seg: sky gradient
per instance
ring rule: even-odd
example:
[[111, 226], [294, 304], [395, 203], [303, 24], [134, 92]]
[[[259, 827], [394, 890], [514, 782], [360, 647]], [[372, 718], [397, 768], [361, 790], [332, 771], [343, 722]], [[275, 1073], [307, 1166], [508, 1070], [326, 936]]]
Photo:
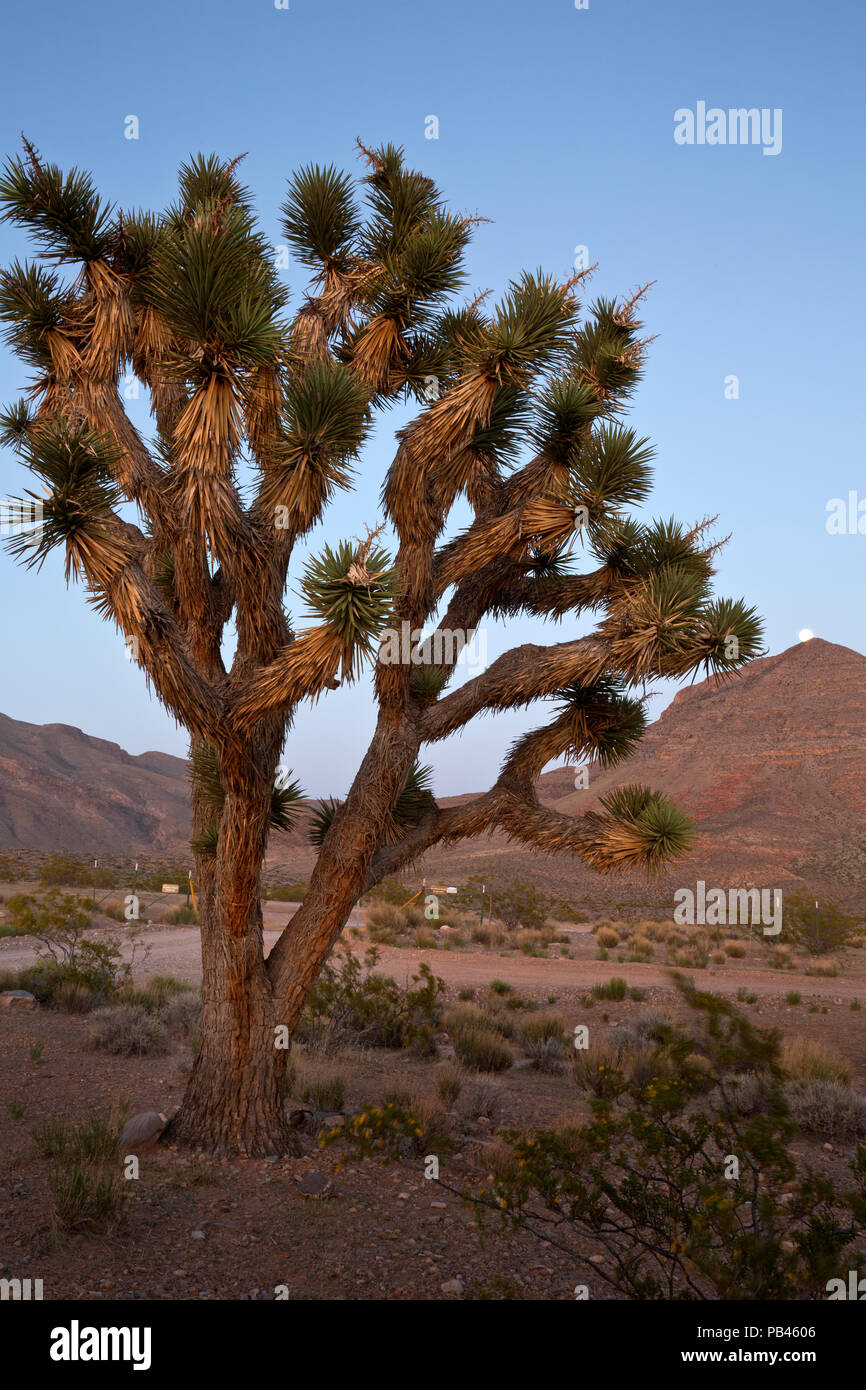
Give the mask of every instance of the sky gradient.
[[[454, 209], [484, 215], [468, 257], [468, 294], [490, 288], [495, 296], [525, 267], [568, 276], [581, 246], [598, 265], [588, 296], [621, 294], [655, 280], [645, 302], [646, 332], [658, 335], [628, 421], [656, 447], [654, 492], [640, 514], [695, 520], [718, 513], [718, 533], [732, 535], [719, 560], [717, 592], [755, 603], [765, 618], [768, 651], [781, 652], [803, 630], [866, 652], [863, 581], [866, 535], [830, 535], [825, 527], [830, 499], [866, 495], [862, 442], [864, 184], [860, 103], [866, 12], [855, 0], [817, 5], [800, 0], [730, 0], [723, 5], [637, 0], [594, 0], [582, 11], [569, 0], [357, 4], [352, 0], [291, 0], [287, 10], [267, 0], [127, 6], [84, 0], [75, 7], [48, 0], [36, 9], [17, 2], [6, 8], [0, 111], [3, 153], [17, 153], [22, 129], [49, 161], [89, 168], [105, 196], [122, 207], [162, 207], [174, 197], [176, 166], [194, 152], [239, 155], [266, 233], [277, 244], [286, 177], [299, 163], [329, 161], [360, 174], [353, 141], [401, 143], [411, 164], [434, 176]], [[39, 575], [19, 569], [5, 552], [0, 554], [4, 631], [0, 710], [16, 719], [77, 725], [136, 753], [155, 748], [184, 755], [187, 737], [149, 694], [113, 628], [97, 619], [80, 589], [64, 590], [62, 556], [51, 557]], [[298, 713], [284, 758], [310, 795], [343, 794], [365, 749], [373, 710], [367, 680]], [[439, 794], [481, 789], [493, 779], [510, 739], [542, 721], [540, 710], [483, 719], [435, 750], [434, 783]], [[383, 415], [360, 463], [355, 492], [341, 496], [308, 540], [313, 550], [376, 523], [378, 493], [405, 411]], [[759, 145], [680, 145], [674, 139], [676, 111], [708, 107], [782, 110], [780, 153], [766, 156]], [[517, 642], [577, 636], [587, 624], [547, 628], [528, 620], [489, 629], [489, 659]], [[0, 347], [0, 401], [13, 401], [27, 384], [27, 368]], [[20, 494], [28, 480], [9, 451], [0, 457], [0, 496]], [[28, 251], [23, 235], [0, 226], [0, 265]], [[295, 562], [287, 606], [302, 620], [296, 587], [305, 546]], [[305, 283], [300, 266], [285, 272], [296, 304]], [[143, 431], [150, 427], [142, 401], [130, 413]], [[129, 115], [139, 118], [139, 139], [124, 138]], [[729, 377], [738, 377], [739, 399], [725, 398]], [[654, 715], [674, 693], [668, 687], [651, 704]], [[430, 116], [438, 117], [438, 139], [425, 138]]]

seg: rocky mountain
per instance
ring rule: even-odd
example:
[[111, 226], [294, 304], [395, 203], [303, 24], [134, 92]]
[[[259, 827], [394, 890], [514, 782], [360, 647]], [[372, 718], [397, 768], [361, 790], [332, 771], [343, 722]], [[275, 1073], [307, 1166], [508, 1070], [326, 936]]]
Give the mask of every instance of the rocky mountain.
[[[624, 782], [644, 782], [669, 794], [697, 823], [696, 846], [666, 879], [652, 885], [637, 876], [602, 880], [567, 856], [547, 857], [519, 848], [498, 834], [430, 853], [418, 870], [430, 879], [471, 875], [530, 877], [569, 899], [642, 903], [669, 901], [674, 886], [693, 884], [698, 877], [713, 886], [805, 887], [861, 905], [866, 897], [866, 657], [845, 647], [815, 639], [753, 663], [730, 681], [710, 679], [682, 690], [649, 730], [635, 755], [614, 772], [590, 776], [589, 789], [575, 790], [573, 769], [559, 768], [541, 776], [538, 793], [546, 804], [574, 815], [592, 808], [604, 793]], [[84, 856], [187, 853], [189, 815], [185, 761], [155, 751], [133, 757], [118, 746], [62, 724], [35, 726], [0, 716], [0, 849], [62, 851]], [[309, 872], [312, 854], [301, 825], [292, 834], [272, 836], [268, 868], [293, 876]]]

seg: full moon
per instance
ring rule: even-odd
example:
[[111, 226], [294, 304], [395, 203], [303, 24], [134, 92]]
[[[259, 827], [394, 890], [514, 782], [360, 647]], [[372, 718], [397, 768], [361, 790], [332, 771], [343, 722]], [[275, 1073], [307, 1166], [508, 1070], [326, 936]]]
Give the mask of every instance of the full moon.
[[807, 628], [805, 628], [799, 631], [798, 637], [800, 642], [806, 642], [813, 639], [814, 635], [813, 631]]

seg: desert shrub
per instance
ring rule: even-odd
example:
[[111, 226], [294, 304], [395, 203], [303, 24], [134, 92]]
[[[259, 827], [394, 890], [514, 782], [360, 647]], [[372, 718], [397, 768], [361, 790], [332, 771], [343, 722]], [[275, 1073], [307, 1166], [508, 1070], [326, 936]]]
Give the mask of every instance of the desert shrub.
[[566, 901], [561, 901], [555, 909], [555, 915], [559, 920], [576, 925], [585, 924], [589, 919], [587, 913], [574, 907]]
[[496, 1032], [504, 1037], [513, 1031], [513, 1022], [502, 1013], [491, 1008], [483, 1008], [471, 1003], [459, 1003], [451, 1006], [444, 1014], [442, 1020], [443, 1027], [450, 1034], [455, 1034], [461, 1030], [472, 1028]]
[[339, 947], [321, 972], [307, 1000], [299, 1036], [301, 1042], [312, 1035], [325, 1043], [351, 1041], [393, 1048], [408, 1046], [420, 1036], [427, 1041], [441, 1018], [441, 998], [445, 989], [444, 982], [433, 974], [429, 966], [422, 962], [412, 979], [414, 987], [401, 987], [395, 980], [374, 971], [380, 955], [374, 946], [366, 952], [363, 965], [345, 948]]
[[10, 855], [4, 854], [0, 854], [0, 882], [5, 882], [10, 883], [15, 882], [23, 876], [20, 868], [16, 861]]
[[450, 1144], [446, 1115], [435, 1104], [425, 1100], [418, 1102], [418, 1114], [406, 1107], [389, 1102], [383, 1107], [367, 1107], [359, 1114], [349, 1116], [344, 1124], [320, 1132], [317, 1143], [323, 1148], [339, 1143], [344, 1144], [355, 1157], [375, 1157], [386, 1161], [406, 1156], [422, 1154], [432, 1145], [445, 1150]]
[[797, 1036], [783, 1045], [781, 1055], [781, 1062], [784, 1070], [789, 1077], [796, 1080], [815, 1080], [833, 1082], [845, 1086], [850, 1082], [850, 1066], [846, 1059], [815, 1040]]
[[558, 1037], [534, 1038], [525, 1043], [524, 1047], [527, 1057], [531, 1059], [536, 1070], [550, 1074], [562, 1074], [565, 1070], [565, 1060], [567, 1056], [567, 1048], [564, 1040]]
[[529, 1043], [552, 1040], [564, 1041], [566, 1034], [565, 1024], [560, 1014], [552, 1013], [537, 1013], [523, 1023], [520, 1030], [520, 1042], [525, 1048]]
[[836, 978], [838, 975], [838, 965], [831, 959], [818, 957], [811, 960], [805, 971], [806, 975], [817, 977]]
[[345, 1103], [345, 1078], [339, 1075], [333, 1075], [308, 1082], [302, 1089], [302, 1099], [318, 1110], [328, 1112], [339, 1112], [343, 1110]]
[[417, 948], [424, 950], [437, 949], [438, 943], [437, 937], [426, 927], [421, 928], [416, 928], [414, 932], [414, 943]]
[[473, 924], [470, 930], [470, 939], [475, 943], [486, 947], [495, 948], [502, 947], [508, 939], [508, 933], [502, 925], [488, 920], [481, 924]]
[[[6, 904], [10, 919], [39, 944], [35, 964], [27, 968], [34, 985], [23, 985], [44, 1002], [50, 1001], [61, 984], [71, 982], [107, 999], [131, 980], [132, 964], [124, 962], [118, 940], [94, 940], [86, 935], [91, 926], [89, 905], [81, 898], [50, 888], [39, 896], [15, 895]], [[136, 952], [135, 933], [126, 938], [133, 941], [133, 960]]]
[[500, 1084], [488, 1078], [479, 1077], [468, 1082], [462, 1093], [459, 1105], [460, 1113], [470, 1120], [487, 1120], [494, 1126], [501, 1120], [504, 1102], [504, 1090]]
[[49, 1187], [53, 1197], [55, 1226], [62, 1232], [87, 1228], [100, 1231], [111, 1229], [122, 1218], [126, 1187], [118, 1168], [118, 1148], [126, 1107], [117, 1106], [108, 1111], [93, 1109], [79, 1125], [71, 1126], [60, 1117], [48, 1119], [34, 1129], [33, 1138], [38, 1154], [52, 1162], [49, 1178]]
[[61, 980], [54, 985], [51, 995], [51, 1001], [58, 1010], [74, 1014], [86, 1014], [105, 1004], [105, 994], [97, 993], [87, 986], [71, 979]]
[[785, 940], [794, 942], [815, 957], [839, 949], [853, 942], [861, 933], [862, 925], [857, 918], [845, 913], [834, 900], [821, 901], [802, 893], [785, 894], [783, 909], [783, 932]]
[[188, 983], [172, 975], [157, 975], [152, 977], [145, 983], [142, 992], [153, 1000], [154, 1007], [158, 1009], [176, 996], [190, 992], [190, 987]]
[[184, 904], [168, 910], [162, 919], [164, 923], [172, 925], [199, 925], [199, 917], [197, 911], [190, 905]]
[[792, 990], [787, 992], [785, 996], [786, 1002], [790, 1005], [798, 1005], [801, 1001], [802, 996], [799, 991]]
[[846, 1085], [837, 1081], [813, 1078], [791, 1081], [785, 1086], [784, 1091], [794, 1119], [802, 1131], [849, 1141], [866, 1139], [866, 1098], [851, 1092]]
[[[784, 1098], [777, 1034], [756, 1029], [733, 1005], [680, 979], [678, 987], [697, 1020], [694, 1032], [678, 1024], [652, 1060], [661, 1063], [649, 1076], [630, 1079], [621, 1068], [591, 1103], [592, 1118], [561, 1129], [508, 1134], [510, 1158], [472, 1193], [480, 1217], [491, 1206], [519, 1226], [541, 1208], [556, 1225], [559, 1247], [572, 1238], [576, 1270], [583, 1266], [587, 1238], [602, 1240], [606, 1258], [594, 1274], [619, 1294], [634, 1299], [816, 1299], [825, 1297], [828, 1279], [858, 1257], [853, 1245], [862, 1243], [862, 1216], [866, 1199], [866, 1147], [861, 1147], [850, 1167], [857, 1190], [838, 1193], [829, 1177], [799, 1168], [790, 1148], [798, 1129]], [[754, 1073], [765, 1086], [767, 1104], [744, 1122], [730, 1095], [729, 1079]], [[725, 1158], [732, 1153], [739, 1157], [739, 1175], [731, 1178]]]
[[368, 910], [366, 916], [368, 927], [395, 935], [404, 930], [406, 926], [406, 918], [402, 910], [390, 903], [384, 902], [375, 905]]
[[400, 907], [412, 897], [412, 890], [402, 882], [392, 877], [383, 880], [366, 894], [362, 900], [363, 903], [375, 902], [379, 901]]
[[480, 1072], [497, 1072], [507, 1070], [513, 1063], [513, 1054], [508, 1043], [495, 1032], [486, 1028], [464, 1027], [455, 1033], [454, 1040], [455, 1053], [460, 1063], [469, 1070]]
[[589, 1048], [575, 1049], [572, 1063], [574, 1079], [578, 1089], [597, 1097], [603, 1097], [609, 1094], [616, 1094], [620, 1083], [618, 1069], [622, 1064], [623, 1049], [614, 1042], [606, 1039], [591, 1042]]
[[183, 992], [171, 995], [159, 1010], [159, 1019], [168, 1030], [178, 1032], [187, 1038], [198, 1030], [200, 1025], [202, 1008], [200, 996], [194, 991], [188, 989]]
[[678, 968], [697, 969], [705, 969], [710, 958], [705, 947], [695, 942], [690, 943], [678, 949], [668, 949], [667, 956], [668, 964]]
[[[518, 877], [486, 886], [492, 894], [495, 914], [509, 930], [519, 926], [534, 929], [543, 927], [553, 912], [556, 899], [540, 890], [534, 885]], [[457, 906], [464, 910], [477, 910], [481, 898], [482, 879], [473, 875], [459, 891], [456, 900]]]
[[457, 1067], [448, 1065], [439, 1072], [436, 1079], [437, 1095], [444, 1105], [451, 1108], [455, 1105], [460, 1096], [464, 1082], [464, 1073]]
[[648, 959], [652, 957], [654, 953], [654, 945], [652, 940], [645, 935], [634, 935], [630, 940], [629, 945], [631, 953], [636, 957]]
[[105, 1170], [102, 1165], [92, 1166], [81, 1159], [63, 1160], [53, 1165], [49, 1175], [49, 1187], [54, 1200], [54, 1221], [58, 1230], [68, 1232], [85, 1229], [102, 1232], [113, 1229], [123, 1219], [127, 1185], [119, 1171]]
[[104, 915], [118, 922], [126, 922], [126, 908], [122, 899], [116, 898], [111, 898], [99, 906], [99, 911]]
[[294, 883], [268, 885], [263, 891], [263, 898], [266, 900], [303, 903], [309, 885], [305, 882], [296, 882]]
[[112, 871], [95, 867], [86, 862], [67, 855], [54, 854], [49, 856], [39, 873], [40, 882], [45, 885], [113, 887], [115, 876]]
[[101, 1008], [94, 1013], [89, 1024], [89, 1035], [91, 1044], [95, 1049], [117, 1055], [160, 1055], [169, 1051], [169, 1039], [167, 1029], [159, 1019], [144, 1009], [136, 1005], [123, 1004]]
[[489, 986], [490, 992], [500, 996], [508, 995], [511, 992], [513, 987], [505, 981], [497, 978], [492, 981]]
[[611, 949], [619, 944], [620, 937], [617, 931], [611, 927], [602, 927], [596, 933], [596, 940], [599, 946], [605, 949]]
[[746, 957], [747, 953], [747, 948], [744, 943], [735, 939], [726, 939], [723, 943], [723, 948], [726, 956], [735, 959], [741, 959]]
[[723, 950], [715, 950], [710, 953], [710, 959], [714, 965], [724, 965], [726, 961], [726, 957]]
[[593, 986], [592, 993], [595, 998], [613, 1001], [621, 1001], [625, 998], [627, 990], [627, 982], [621, 977], [613, 977], [606, 983], [600, 983]]

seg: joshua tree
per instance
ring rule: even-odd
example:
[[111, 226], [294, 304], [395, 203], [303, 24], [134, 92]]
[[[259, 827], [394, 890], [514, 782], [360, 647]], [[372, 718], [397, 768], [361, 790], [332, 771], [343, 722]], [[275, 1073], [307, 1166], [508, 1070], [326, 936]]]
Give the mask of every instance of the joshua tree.
[[[625, 512], [649, 491], [651, 448], [620, 420], [642, 371], [640, 293], [623, 302], [600, 299], [580, 321], [581, 280], [522, 273], [491, 310], [483, 296], [457, 304], [463, 254], [478, 219], [449, 213], [433, 181], [406, 168], [400, 149], [359, 150], [367, 169], [359, 185], [332, 167], [304, 167], [291, 181], [282, 214], [283, 237], [312, 276], [308, 295], [290, 318], [273, 248], [260, 231], [234, 163], [199, 156], [180, 170], [178, 201], [161, 215], [109, 209], [86, 174], [47, 165], [28, 143], [0, 179], [4, 217], [32, 234], [40, 263], [16, 264], [1, 276], [0, 311], [12, 346], [36, 371], [26, 399], [5, 412], [2, 433], [41, 483], [42, 525], [12, 539], [19, 558], [40, 566], [53, 548], [64, 550], [67, 578], [82, 579], [97, 610], [121, 629], [162, 703], [190, 733], [195, 865], [203, 952], [202, 1045], [172, 1134], [214, 1148], [261, 1155], [290, 1148], [280, 1102], [286, 1051], [274, 1043], [279, 1024], [290, 1037], [310, 988], [361, 894], [433, 846], [496, 828], [535, 850], [574, 854], [597, 871], [661, 868], [688, 845], [689, 821], [649, 788], [626, 786], [581, 818], [541, 807], [533, 786], [546, 763], [565, 754], [616, 764], [642, 735], [646, 678], [733, 670], [757, 652], [760, 623], [744, 603], [711, 599], [714, 548], [702, 524], [640, 523]], [[344, 801], [323, 806], [312, 826], [318, 854], [306, 899], [265, 960], [259, 878], [271, 826], [289, 824], [300, 788], [275, 779], [296, 708], [370, 668], [378, 715], [375, 731]], [[296, 632], [282, 604], [297, 543], [320, 521], [335, 490], [347, 487], [375, 412], [397, 398], [418, 402], [414, 420], [400, 431], [383, 490], [384, 519], [396, 538], [393, 559], [377, 541], [382, 528], [328, 548], [297, 575], [311, 618]], [[512, 746], [492, 789], [463, 805], [441, 810], [428, 790], [418, 754], [487, 711], [510, 709], [553, 699], [542, 726]], [[460, 685], [453, 681], [456, 652], [417, 636], [475, 630], [487, 620], [522, 614], [569, 623], [563, 642], [518, 646]], [[127, 416], [119, 386], [134, 377], [149, 394], [155, 434], [143, 440]], [[455, 501], [465, 498], [474, 517], [460, 533], [446, 530]], [[237, 640], [229, 669], [223, 662], [223, 632], [232, 620]], [[390, 634], [415, 634], [408, 662]]]

